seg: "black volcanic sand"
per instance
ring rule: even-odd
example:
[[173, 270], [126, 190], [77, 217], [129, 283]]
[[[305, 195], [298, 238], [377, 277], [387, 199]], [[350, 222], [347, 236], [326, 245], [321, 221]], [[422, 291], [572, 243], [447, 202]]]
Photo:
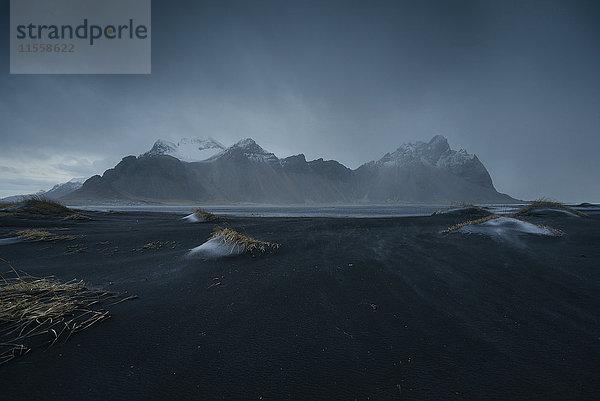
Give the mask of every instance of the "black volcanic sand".
[[[465, 219], [459, 216], [365, 219], [298, 218], [227, 218], [227, 224], [261, 240], [280, 242], [281, 248], [273, 253], [255, 257], [247, 255], [216, 260], [186, 259], [186, 252], [207, 239], [215, 225], [185, 223], [178, 215], [145, 213], [110, 214], [87, 212], [93, 221], [76, 221], [0, 218], [0, 236], [22, 228], [42, 228], [79, 237], [72, 241], [20, 243], [0, 246], [0, 254], [17, 268], [38, 276], [54, 275], [63, 280], [82, 279], [94, 287], [137, 294], [140, 298], [110, 307], [112, 317], [48, 349], [37, 349], [0, 367], [1, 400], [213, 400], [314, 400], [426, 400], [478, 399], [511, 400], [590, 400], [600, 395], [600, 215], [579, 218], [563, 215], [529, 218], [565, 231], [561, 238], [525, 235], [518, 241], [501, 241], [474, 234], [441, 234], [440, 230]], [[169, 242], [158, 249], [142, 248], [153, 241]]]

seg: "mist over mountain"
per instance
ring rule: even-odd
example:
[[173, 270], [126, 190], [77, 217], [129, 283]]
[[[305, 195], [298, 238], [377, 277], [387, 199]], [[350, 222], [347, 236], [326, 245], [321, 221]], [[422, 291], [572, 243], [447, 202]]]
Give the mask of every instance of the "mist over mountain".
[[286, 204], [376, 203], [422, 202], [426, 203], [451, 202], [507, 203], [516, 201], [507, 195], [498, 193], [487, 170], [477, 157], [462, 150], [452, 150], [445, 137], [438, 135], [429, 141], [406, 144], [378, 160], [365, 163], [354, 171], [334, 160], [307, 160], [303, 154], [280, 159], [248, 137], [227, 148], [212, 139], [182, 139], [178, 144], [158, 139], [151, 150], [137, 157], [128, 156], [101, 176], [95, 176], [86, 181], [80, 188], [62, 197], [63, 201], [73, 204], [82, 203], [253, 203]]

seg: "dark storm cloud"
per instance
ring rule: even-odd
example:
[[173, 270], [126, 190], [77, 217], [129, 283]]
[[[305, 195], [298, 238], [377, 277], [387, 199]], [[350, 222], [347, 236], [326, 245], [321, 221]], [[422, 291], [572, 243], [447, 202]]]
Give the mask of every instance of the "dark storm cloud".
[[[138, 154], [150, 147], [156, 138], [176, 139], [183, 136], [212, 136], [228, 145], [248, 135], [279, 156], [302, 152], [310, 158], [334, 158], [352, 167], [379, 157], [407, 141], [427, 140], [436, 133], [448, 136], [451, 145], [476, 153], [488, 168], [498, 189], [520, 198], [548, 196], [563, 200], [600, 200], [600, 190], [593, 172], [600, 168], [596, 152], [600, 144], [600, 94], [599, 9], [595, 2], [510, 1], [404, 2], [314, 1], [159, 2], [153, 1], [152, 42], [152, 76], [1, 76], [0, 117], [1, 159], [36, 160], [66, 174], [110, 167], [126, 154]], [[4, 37], [1, 69], [8, 71], [8, 37]], [[2, 23], [8, 25], [8, 5], [3, 3]]]

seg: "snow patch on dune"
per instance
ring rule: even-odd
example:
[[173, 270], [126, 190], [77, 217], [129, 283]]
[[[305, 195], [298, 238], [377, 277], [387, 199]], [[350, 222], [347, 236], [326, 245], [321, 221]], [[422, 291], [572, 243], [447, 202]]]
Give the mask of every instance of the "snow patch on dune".
[[200, 215], [197, 213], [192, 213], [182, 218], [182, 220], [185, 220], [191, 223], [206, 222], [209, 220], [205, 218], [206, 217]]
[[199, 217], [194, 213], [193, 213], [181, 218], [181, 220], [185, 220], [189, 222], [194, 223], [201, 221]]
[[229, 243], [224, 243], [222, 235], [211, 239], [199, 246], [192, 249], [188, 252], [188, 256], [193, 257], [216, 258], [243, 254], [246, 250], [244, 245], [237, 245]]
[[20, 238], [16, 237], [10, 237], [12, 238], [8, 238], [0, 239], [0, 246], [3, 245], [8, 245], [21, 242], [22, 241]]
[[508, 217], [499, 217], [483, 223], [465, 226], [457, 230], [464, 233], [474, 233], [503, 238], [507, 237], [511, 237], [517, 234], [529, 234], [549, 236], [556, 236], [557, 234], [551, 230], [531, 223]]

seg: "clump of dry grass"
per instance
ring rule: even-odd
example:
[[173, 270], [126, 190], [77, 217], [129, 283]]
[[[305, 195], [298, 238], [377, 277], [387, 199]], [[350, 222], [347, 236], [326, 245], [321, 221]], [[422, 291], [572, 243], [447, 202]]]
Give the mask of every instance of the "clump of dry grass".
[[431, 213], [431, 216], [442, 214], [452, 209], [459, 208], [466, 209], [464, 210], [469, 210], [476, 213], [469, 213], [472, 214], [478, 213], [493, 214], [485, 208], [463, 201], [464, 202], [457, 202], [459, 203], [453, 202], [449, 207], [445, 207], [438, 209]]
[[27, 229], [14, 232], [13, 235], [17, 236], [17, 237], [26, 241], [48, 241], [67, 240], [71, 240], [75, 239], [75, 236], [67, 235], [59, 235], [51, 233], [51, 232], [34, 229]]
[[237, 249], [240, 249], [246, 252], [251, 253], [257, 252], [262, 253], [266, 252], [269, 249], [277, 249], [280, 245], [276, 243], [266, 242], [260, 241], [229, 228], [217, 228], [213, 233], [209, 240], [216, 238], [221, 240], [225, 245], [231, 245], [231, 252], [233, 252]]
[[212, 213], [206, 211], [202, 209], [198, 208], [193, 213], [197, 216], [205, 220], [206, 221], [214, 221], [219, 219], [219, 216], [216, 215]]
[[[588, 216], [586, 214], [558, 202], [551, 201], [546, 199], [538, 199], [514, 213], [506, 215], [505, 217], [513, 218], [518, 220], [523, 221], [522, 217], [525, 216], [536, 209], [550, 208], [557, 209], [561, 209], [582, 217]], [[442, 231], [442, 233], [449, 233], [457, 230], [463, 227], [476, 224], [480, 224], [493, 219], [497, 218], [502, 216], [491, 214], [489, 216], [456, 224]], [[557, 236], [562, 236], [566, 233], [562, 231], [542, 224], [534, 224], [540, 227], [549, 230]], [[477, 207], [472, 205], [468, 207]]]
[[93, 220], [88, 216], [84, 215], [80, 213], [74, 213], [64, 218], [64, 220], [73, 220], [86, 221]]
[[59, 202], [41, 197], [33, 196], [20, 201], [8, 204], [5, 204], [3, 208], [1, 208], [0, 213], [6, 215], [36, 217], [41, 217], [68, 216], [74, 214], [74, 212]]
[[74, 244], [76, 245], [71, 245], [67, 246], [65, 250], [65, 254], [69, 255], [77, 253], [81, 253], [86, 252], [87, 248], [82, 244]]
[[[493, 214], [492, 215], [483, 217], [483, 218], [468, 221], [456, 224], [442, 231], [442, 233], [448, 233], [456, 231], [465, 226], [480, 224], [503, 216]], [[558, 229], [548, 226], [540, 224], [534, 224], [541, 228], [546, 229], [552, 232], [556, 236], [562, 236], [566, 233]], [[505, 217], [513, 218], [517, 220], [524, 221], [514, 215], [510, 215]]]
[[464, 222], [456, 224], [442, 231], [442, 233], [448, 233], [459, 230], [460, 228], [471, 225], [480, 224], [488, 221], [494, 219], [501, 217], [501, 216], [493, 214], [475, 220], [471, 220]]
[[[161, 241], [157, 240], [145, 244], [139, 248], [135, 248], [131, 250], [131, 252], [135, 252], [149, 250], [155, 250], [168, 247], [172, 249], [175, 249], [177, 245], [177, 241]], [[108, 240], [106, 243], [97, 243], [100, 244], [109, 244]]]
[[574, 209], [561, 203], [547, 200], [545, 199], [538, 199], [516, 212], [515, 215], [525, 215], [537, 209], [542, 209], [546, 208], [555, 209], [559, 209], [567, 211], [581, 217], [586, 217], [587, 215], [580, 211]]
[[565, 233], [561, 230], [545, 225], [541, 224], [536, 224], [538, 227], [549, 230], [550, 231], [556, 236], [563, 236]]
[[13, 206], [16, 203], [12, 202], [0, 202], [0, 210], [3, 209]]
[[[25, 274], [20, 274], [11, 266], [12, 272], [4, 274], [0, 273], [0, 364], [7, 362], [19, 355], [29, 352], [32, 347], [46, 345], [50, 346], [60, 339], [67, 340], [72, 334], [85, 329], [109, 317], [109, 311], [93, 309], [92, 306], [118, 296], [108, 292], [87, 289], [84, 282], [75, 280], [64, 283], [53, 277], [38, 278]], [[116, 303], [137, 297], [126, 297], [111, 304]]]

